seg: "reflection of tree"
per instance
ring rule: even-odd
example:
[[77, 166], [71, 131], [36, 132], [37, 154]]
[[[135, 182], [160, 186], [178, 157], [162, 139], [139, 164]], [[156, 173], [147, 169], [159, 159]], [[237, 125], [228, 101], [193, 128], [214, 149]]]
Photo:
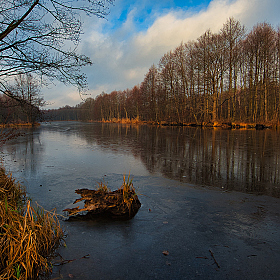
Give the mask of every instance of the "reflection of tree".
[[91, 146], [98, 146], [99, 149], [120, 154], [130, 154], [141, 159], [150, 173], [159, 172], [169, 178], [192, 184], [211, 186], [222, 188], [226, 190], [233, 190], [245, 192], [266, 194], [280, 198], [279, 184], [280, 180], [279, 159], [280, 155], [278, 146], [280, 134], [275, 131], [269, 130], [258, 131], [254, 130], [220, 130], [178, 127], [134, 126], [130, 125], [95, 123], [61, 122], [61, 123], [44, 126], [33, 132], [30, 131], [15, 141], [20, 141], [24, 144], [7, 146], [7, 150], [12, 149], [18, 164], [24, 165], [26, 170], [30, 170], [34, 174], [44, 147], [40, 143], [39, 135], [41, 129], [64, 135], [70, 138], [74, 135], [84, 140]]
[[181, 127], [165, 127], [135, 126], [115, 124], [85, 124], [77, 127], [74, 131], [92, 145], [97, 145], [102, 149], [111, 151], [132, 153], [136, 157], [140, 157], [143, 162], [151, 173], [160, 172], [167, 177], [189, 183], [218, 187], [228, 190], [267, 194], [274, 196], [280, 196], [278, 188], [280, 181], [280, 172], [278, 167], [279, 153], [277, 149], [280, 138], [279, 133], [269, 130], [260, 131], [252, 130], [219, 130]]
[[44, 150], [44, 147], [40, 141], [40, 129], [32, 128], [26, 129], [21, 129], [21, 136], [11, 141], [6, 143], [4, 147], [9, 154], [13, 157], [12, 159], [18, 167], [24, 169], [24, 172], [29, 172], [32, 174], [36, 174], [38, 171], [38, 166], [40, 166], [39, 162], [40, 162], [42, 154]]

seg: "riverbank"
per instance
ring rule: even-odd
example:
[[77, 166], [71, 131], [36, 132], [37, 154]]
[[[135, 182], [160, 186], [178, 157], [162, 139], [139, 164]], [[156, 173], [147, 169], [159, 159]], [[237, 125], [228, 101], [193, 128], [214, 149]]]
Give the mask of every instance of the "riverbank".
[[211, 128], [234, 129], [259, 129], [257, 130], [264, 129], [280, 129], [280, 123], [276, 122], [259, 123], [245, 122], [219, 122], [217, 121], [213, 122], [191, 123], [172, 122], [162, 121], [141, 121], [140, 119], [136, 118], [131, 119], [127, 118], [117, 119], [118, 118], [114, 118], [110, 120], [103, 120], [100, 122], [106, 123], [110, 123], [131, 124], [135, 125], [146, 124], [152, 125], [169, 126], [175, 126], [198, 127]]
[[32, 205], [30, 200], [27, 197], [23, 187], [13, 179], [11, 175], [8, 176], [3, 168], [0, 168], [0, 279], [38, 279], [39, 275], [46, 275], [52, 271], [52, 266], [50, 262], [52, 256], [61, 243], [64, 234], [59, 222], [55, 213], [46, 212], [42, 207]]
[[35, 127], [40, 126], [40, 123], [36, 122], [35, 123], [31, 123], [27, 122], [28, 123], [0, 123], [0, 128], [12, 128], [27, 127]]

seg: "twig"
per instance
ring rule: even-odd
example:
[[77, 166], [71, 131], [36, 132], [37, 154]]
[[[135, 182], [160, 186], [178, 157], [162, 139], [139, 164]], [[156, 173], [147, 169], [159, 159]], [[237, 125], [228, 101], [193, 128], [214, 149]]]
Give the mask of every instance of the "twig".
[[213, 252], [209, 249], [209, 251], [212, 257], [218, 268], [220, 268], [220, 266], [214, 256]]
[[[65, 261], [59, 253], [60, 258], [61, 256], [61, 261], [57, 262], [56, 262], [52, 265], [57, 266], [58, 266], [66, 264], [77, 260], [77, 259], [66, 260]], [[90, 254], [88, 254], [84, 256], [78, 259], [88, 258], [90, 257]]]

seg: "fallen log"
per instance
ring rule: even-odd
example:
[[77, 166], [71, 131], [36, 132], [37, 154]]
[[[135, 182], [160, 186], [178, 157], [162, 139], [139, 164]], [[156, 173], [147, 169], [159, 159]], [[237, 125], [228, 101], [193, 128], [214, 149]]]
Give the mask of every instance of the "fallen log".
[[81, 189], [74, 190], [78, 194], [82, 197], [75, 200], [74, 204], [84, 200], [84, 207], [82, 208], [77, 207], [73, 208], [69, 208], [62, 210], [68, 212], [69, 216], [77, 215], [83, 213], [92, 218], [101, 216], [115, 218], [125, 218], [129, 219], [135, 216], [141, 206], [141, 204], [131, 182], [127, 187], [125, 180], [123, 186], [119, 189], [114, 191], [110, 191], [106, 188], [107, 189], [102, 188], [97, 190]]

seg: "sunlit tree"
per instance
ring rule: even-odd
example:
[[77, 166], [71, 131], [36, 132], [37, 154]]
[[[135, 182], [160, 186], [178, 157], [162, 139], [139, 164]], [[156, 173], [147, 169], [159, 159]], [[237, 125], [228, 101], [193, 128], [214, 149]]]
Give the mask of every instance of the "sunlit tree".
[[224, 98], [228, 100], [227, 114], [227, 118], [230, 119], [235, 117], [235, 110], [237, 86], [237, 81], [239, 68], [241, 57], [241, 53], [242, 41], [245, 35], [245, 27], [238, 21], [233, 18], [229, 18], [223, 26], [221, 30], [222, 39], [224, 40], [225, 47], [225, 51], [223, 55], [225, 56], [227, 71], [227, 96]]

